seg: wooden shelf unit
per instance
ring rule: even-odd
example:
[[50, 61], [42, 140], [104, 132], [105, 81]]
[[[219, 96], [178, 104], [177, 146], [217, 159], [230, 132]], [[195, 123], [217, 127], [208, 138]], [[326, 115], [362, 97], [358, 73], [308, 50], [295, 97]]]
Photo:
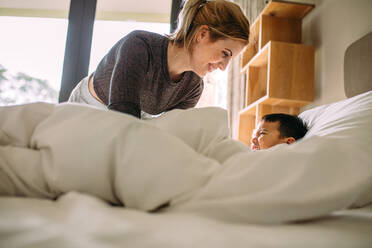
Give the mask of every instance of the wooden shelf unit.
[[241, 62], [242, 72], [247, 74], [246, 90], [246, 107], [239, 114], [239, 124], [238, 139], [250, 145], [251, 136], [253, 131], [263, 115], [277, 112], [293, 114], [298, 114], [301, 107], [313, 102], [314, 82], [314, 47], [312, 46], [301, 44], [301, 34], [302, 18], [310, 11], [314, 8], [314, 5], [290, 2], [272, 0], [264, 9], [251, 27], [250, 42], [243, 53]]

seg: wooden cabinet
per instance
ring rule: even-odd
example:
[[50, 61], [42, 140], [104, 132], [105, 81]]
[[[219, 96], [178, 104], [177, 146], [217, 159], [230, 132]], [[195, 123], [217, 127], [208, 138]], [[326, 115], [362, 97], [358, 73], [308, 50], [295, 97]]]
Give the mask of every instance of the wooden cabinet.
[[243, 52], [241, 61], [242, 73], [246, 73], [246, 107], [239, 114], [239, 124], [238, 139], [250, 145], [251, 136], [253, 131], [263, 115], [278, 112], [292, 114], [299, 114], [300, 108], [312, 102], [314, 95], [314, 47], [312, 46], [301, 44], [301, 34], [302, 20], [315, 6], [311, 4], [307, 4], [272, 0], [266, 6], [259, 16], [251, 26], [250, 33], [250, 40], [249, 44]]

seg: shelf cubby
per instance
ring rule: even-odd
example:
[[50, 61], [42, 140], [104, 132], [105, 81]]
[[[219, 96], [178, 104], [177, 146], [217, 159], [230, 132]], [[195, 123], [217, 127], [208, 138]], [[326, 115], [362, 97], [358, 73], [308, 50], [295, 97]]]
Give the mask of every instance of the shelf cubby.
[[238, 129], [238, 139], [250, 145], [252, 133], [258, 123], [264, 115], [277, 112], [297, 115], [300, 111], [300, 108], [312, 102], [314, 97], [314, 47], [307, 45], [301, 44], [301, 32], [302, 20], [314, 7], [315, 5], [300, 3], [272, 0], [267, 5], [252, 25], [250, 31], [250, 39], [249, 44], [243, 52], [241, 63], [242, 68], [241, 71], [246, 74], [246, 107], [239, 112]]
[[243, 69], [253, 56], [261, 49], [265, 46], [268, 41], [279, 41], [295, 43], [301, 43], [302, 29], [302, 20], [315, 6], [312, 4], [308, 4], [271, 0], [250, 27], [250, 34], [249, 43], [242, 55], [241, 60], [241, 66]]
[[246, 102], [248, 106], [258, 101], [260, 102], [265, 101], [270, 104], [291, 105], [293, 101], [299, 101], [299, 105], [306, 105], [313, 101], [313, 94], [314, 90], [313, 86], [314, 76], [314, 47], [306, 45], [282, 42], [270, 41], [260, 52], [256, 54], [246, 66], [245, 71], [247, 74], [247, 83]]
[[241, 56], [241, 66], [244, 67], [251, 59], [251, 58], [255, 56], [259, 50], [259, 39], [260, 23], [260, 19], [257, 19], [251, 26], [250, 31], [249, 42]]

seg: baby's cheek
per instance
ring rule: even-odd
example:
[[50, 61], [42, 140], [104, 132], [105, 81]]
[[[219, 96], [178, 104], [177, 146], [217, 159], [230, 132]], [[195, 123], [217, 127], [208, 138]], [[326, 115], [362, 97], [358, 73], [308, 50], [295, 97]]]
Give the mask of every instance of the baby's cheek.
[[262, 139], [258, 139], [259, 145], [261, 150], [262, 149], [266, 149], [267, 147], [267, 143], [266, 145], [265, 139], [261, 138]]

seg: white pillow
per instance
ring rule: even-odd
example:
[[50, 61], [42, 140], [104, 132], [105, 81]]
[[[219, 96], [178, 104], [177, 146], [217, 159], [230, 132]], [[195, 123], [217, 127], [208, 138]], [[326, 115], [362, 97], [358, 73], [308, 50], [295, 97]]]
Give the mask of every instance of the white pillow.
[[351, 136], [352, 139], [356, 136], [361, 139], [361, 142], [367, 142], [366, 145], [371, 144], [372, 138], [371, 134], [372, 128], [372, 91], [370, 91], [351, 98], [326, 105], [321, 106], [305, 111], [299, 115], [307, 124], [309, 128], [309, 130], [305, 137], [306, 138], [314, 135], [321, 136], [329, 135], [336, 136], [334, 135]]
[[[355, 144], [362, 150], [371, 146], [372, 146], [372, 91], [370, 91], [350, 98], [330, 104], [321, 106], [305, 111], [299, 115], [307, 124], [309, 128], [309, 130], [304, 139], [306, 139], [312, 136], [324, 136], [341, 138], [350, 143]], [[368, 187], [369, 190], [360, 195], [353, 206], [362, 206], [372, 201], [372, 181]], [[368, 153], [360, 151], [362, 152], [359, 154], [350, 154], [350, 156], [362, 156]], [[372, 155], [371, 156], [371, 162], [370, 166], [372, 171]]]

